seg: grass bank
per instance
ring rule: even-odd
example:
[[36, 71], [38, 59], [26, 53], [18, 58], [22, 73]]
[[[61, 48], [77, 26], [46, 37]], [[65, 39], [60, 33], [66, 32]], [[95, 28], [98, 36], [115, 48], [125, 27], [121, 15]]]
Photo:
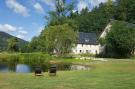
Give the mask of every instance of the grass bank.
[[103, 62], [89, 64], [94, 67], [94, 69], [89, 71], [58, 71], [57, 75], [56, 77], [52, 77], [48, 76], [48, 73], [44, 73], [44, 76], [39, 77], [35, 77], [33, 73], [24, 74], [10, 73], [0, 73], [0, 89], [134, 89], [135, 87], [135, 60], [110, 60], [106, 62]]

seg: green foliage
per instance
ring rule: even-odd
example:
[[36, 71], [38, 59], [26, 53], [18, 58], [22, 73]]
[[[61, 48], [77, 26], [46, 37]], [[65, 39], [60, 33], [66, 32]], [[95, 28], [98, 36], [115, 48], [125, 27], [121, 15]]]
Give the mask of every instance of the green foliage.
[[[9, 44], [8, 44], [9, 42], [8, 41], [9, 39], [13, 39], [13, 38], [16, 39], [18, 41], [16, 47], [17, 47], [17, 52], [18, 50], [21, 50], [24, 45], [27, 45], [28, 43], [27, 41], [24, 41], [24, 40], [15, 37], [11, 35], [10, 35], [8, 33], [2, 32], [0, 31], [0, 52], [7, 51]], [[10, 42], [10, 46], [11, 46], [11, 43], [13, 43], [13, 42]], [[13, 48], [12, 51], [16, 51]], [[13, 44], [12, 44], [13, 45]], [[17, 46], [18, 46], [18, 47]], [[11, 51], [11, 50], [10, 50]]]
[[[114, 1], [112, 0], [108, 0], [108, 2], [99, 4], [99, 6], [98, 7], [94, 7], [90, 12], [89, 9], [87, 7], [82, 10], [83, 11], [77, 12], [79, 11], [73, 12], [73, 11], [75, 3], [73, 1], [71, 4], [66, 2], [65, 0], [56, 0], [55, 3], [56, 9], [55, 11], [51, 11], [49, 12], [49, 16], [45, 16], [48, 21], [48, 23], [44, 30], [39, 37], [34, 37], [30, 44], [29, 44], [28, 48], [30, 51], [28, 52], [32, 52], [35, 51], [35, 52], [39, 51], [53, 53], [53, 52], [55, 48], [56, 53], [59, 54], [64, 54], [69, 52], [72, 46], [71, 46], [68, 48], [66, 47], [64, 43], [65, 43], [68, 45], [70, 44], [65, 42], [65, 40], [67, 39], [63, 39], [63, 37], [68, 38], [66, 31], [68, 31], [67, 29], [64, 33], [64, 30], [61, 31], [61, 29], [65, 29], [70, 28], [73, 30], [71, 31], [88, 32], [95, 32], [98, 34], [102, 32], [110, 20], [111, 19], [113, 19], [125, 21], [132, 23], [135, 23], [135, 1], [133, 0], [118, 0]], [[105, 43], [105, 39], [99, 39], [99, 40], [102, 45]], [[71, 27], [66, 27], [65, 24], [69, 25]], [[70, 35], [69, 33], [69, 39], [74, 34]], [[77, 35], [74, 35], [73, 39], [74, 41], [74, 37]]]
[[71, 2], [71, 4], [66, 3], [66, 1], [64, 0], [56, 0], [55, 2], [55, 6], [56, 10], [54, 11], [50, 11], [49, 14], [49, 18], [47, 15], [46, 18], [48, 21], [48, 25], [52, 25], [50, 26], [57, 25], [64, 24], [67, 19], [66, 17], [67, 15], [68, 14], [73, 10], [74, 6], [74, 2]]
[[39, 53], [21, 53], [20, 55], [19, 53], [20, 61], [19, 59], [20, 63], [22, 63], [34, 65], [37, 64], [35, 65], [47, 63], [49, 61], [53, 59], [49, 54]]
[[21, 46], [19, 51], [23, 53], [33, 52], [33, 50], [31, 50], [31, 48], [29, 46], [30, 43], [26, 44], [24, 44]]
[[46, 52], [46, 47], [45, 49], [46, 45], [45, 47], [45, 40], [41, 38], [43, 37], [33, 37], [32, 41], [27, 45], [29, 46], [27, 46], [29, 50], [27, 51], [30, 52], [40, 52], [38, 51], [42, 52]]
[[123, 20], [131, 23], [135, 23], [135, 15], [134, 17], [135, 13], [135, 1], [133, 0], [116, 0], [117, 5], [116, 6], [115, 18], [118, 20]]
[[41, 34], [41, 38], [45, 40], [45, 44], [46, 46], [47, 52], [53, 53], [55, 50], [56, 54], [60, 55], [62, 54], [69, 53], [76, 42], [77, 36], [77, 32], [74, 31], [72, 27], [71, 27], [67, 24], [63, 24], [65, 25], [61, 25], [51, 26], [45, 29]]
[[14, 63], [18, 62], [19, 58], [19, 55], [16, 53], [10, 54], [12, 53], [8, 54], [10, 53], [0, 53], [0, 62], [7, 62]]
[[102, 46], [105, 45], [106, 41], [106, 39], [104, 38], [100, 38], [99, 41]]
[[98, 33], [102, 32], [102, 31], [105, 27], [106, 25], [113, 16], [114, 14], [114, 10], [115, 12], [114, 7], [112, 1], [110, 1], [104, 4], [100, 4], [99, 7], [92, 8], [94, 9], [90, 12], [88, 9], [88, 8], [83, 9], [80, 13], [71, 13], [70, 19], [71, 18], [76, 21], [78, 27], [78, 31], [83, 32], [94, 32]]
[[84, 53], [86, 54], [80, 54], [80, 56], [85, 57], [95, 57], [96, 55], [88, 53]]
[[115, 21], [112, 26], [111, 30], [110, 31], [107, 35], [106, 39], [107, 45], [107, 47], [112, 48], [113, 51], [121, 56], [125, 56], [132, 55], [134, 53], [135, 47], [135, 27], [130, 27], [130, 24], [129, 24], [125, 22], [123, 22]]
[[78, 27], [78, 31], [83, 32], [102, 32], [102, 31], [105, 27], [106, 25], [109, 21], [111, 19], [121, 20], [126, 21], [131, 23], [135, 23], [135, 1], [133, 0], [116, 0], [115, 2], [111, 0], [107, 0], [109, 1], [105, 3], [101, 3], [98, 7], [93, 8], [91, 12], [88, 9], [88, 8], [83, 9], [79, 14], [77, 10], [74, 14], [73, 11], [69, 17], [76, 21]]
[[19, 50], [18, 43], [18, 39], [14, 37], [12, 38], [11, 38], [7, 40], [8, 44], [8, 49], [6, 50], [13, 52], [18, 52]]
[[37, 64], [35, 65], [47, 63], [48, 62], [54, 58], [48, 54], [42, 53], [9, 53], [11, 54], [7, 53], [0, 53], [0, 62], [5, 62], [13, 64], [16, 63], [20, 63], [25, 64], [23, 63], [33, 65]]

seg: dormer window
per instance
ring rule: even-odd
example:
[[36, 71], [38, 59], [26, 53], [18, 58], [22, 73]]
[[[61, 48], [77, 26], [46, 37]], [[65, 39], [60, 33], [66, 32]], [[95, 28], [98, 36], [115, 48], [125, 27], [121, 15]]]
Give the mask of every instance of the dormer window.
[[85, 42], [89, 42], [89, 39], [85, 39]]

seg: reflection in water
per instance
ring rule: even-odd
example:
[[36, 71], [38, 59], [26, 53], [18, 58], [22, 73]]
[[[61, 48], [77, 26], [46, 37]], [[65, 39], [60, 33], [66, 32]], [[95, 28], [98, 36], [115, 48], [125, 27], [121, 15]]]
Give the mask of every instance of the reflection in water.
[[[10, 63], [10, 65], [6, 64], [2, 63], [4, 64], [1, 63], [0, 66], [0, 72], [8, 72], [12, 71], [18, 73], [29, 73], [33, 71], [34, 71], [36, 66], [32, 65], [30, 66], [26, 64], [15, 64], [11, 65]], [[61, 71], [65, 70], [63, 71], [68, 70], [89, 70], [92, 68], [88, 66], [79, 65], [75, 65], [63, 63], [59, 63], [61, 64], [57, 64], [57, 70], [63, 70]], [[47, 72], [51, 65], [47, 64], [43, 64], [45, 65], [40, 65], [43, 71], [46, 72]]]
[[71, 65], [71, 70], [90, 70], [90, 67], [81, 65]]
[[31, 72], [31, 70], [29, 66], [25, 64], [18, 64], [17, 63], [15, 72], [20, 73], [27, 73]]
[[0, 64], [0, 72], [8, 72], [9, 70], [7, 66], [8, 65], [2, 64]]

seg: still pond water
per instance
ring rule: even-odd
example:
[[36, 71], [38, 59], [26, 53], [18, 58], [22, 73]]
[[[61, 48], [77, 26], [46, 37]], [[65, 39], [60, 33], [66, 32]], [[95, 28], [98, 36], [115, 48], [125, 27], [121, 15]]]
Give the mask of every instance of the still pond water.
[[[40, 67], [38, 66], [34, 66], [26, 64], [11, 64], [13, 65], [5, 63], [0, 63], [0, 72], [9, 72], [24, 73], [29, 73], [34, 71], [36, 67]], [[57, 65], [57, 70], [62, 71], [60, 70], [64, 71], [77, 70], [89, 70], [92, 68], [88, 66], [79, 65], [67, 64], [57, 64], [56, 67]], [[45, 65], [40, 65], [40, 66], [43, 72], [44, 71], [45, 72], [49, 70], [47, 69], [51, 68], [49, 67], [53, 65], [47, 65], [49, 64]]]

